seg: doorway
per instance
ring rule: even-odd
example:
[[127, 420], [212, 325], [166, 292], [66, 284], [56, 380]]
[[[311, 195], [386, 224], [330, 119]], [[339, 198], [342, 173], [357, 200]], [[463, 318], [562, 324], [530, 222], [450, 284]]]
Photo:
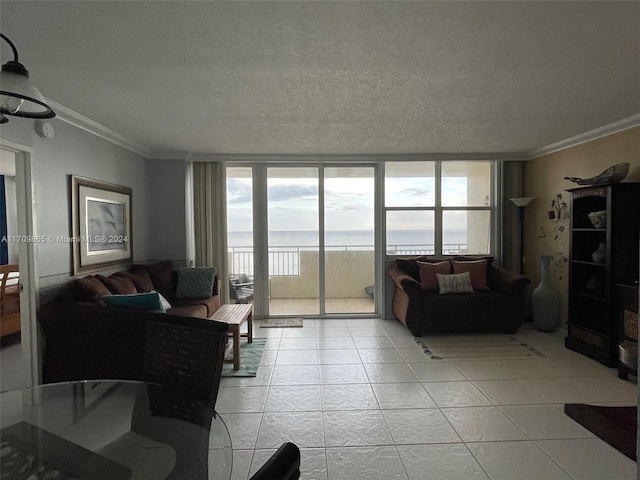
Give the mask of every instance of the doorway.
[[5, 326], [2, 344], [8, 348], [2, 348], [2, 389], [30, 386], [39, 383], [38, 349], [37, 330], [35, 318], [36, 306], [36, 287], [35, 254], [34, 243], [26, 240], [34, 237], [34, 196], [31, 179], [31, 152], [29, 148], [3, 140], [0, 146], [0, 165], [4, 188], [2, 194], [2, 199], [5, 214], [3, 228], [5, 232], [2, 236], [4, 251], [2, 255], [3, 270], [7, 270], [6, 279], [11, 287], [9, 294], [5, 299], [13, 313], [18, 313], [17, 321]]

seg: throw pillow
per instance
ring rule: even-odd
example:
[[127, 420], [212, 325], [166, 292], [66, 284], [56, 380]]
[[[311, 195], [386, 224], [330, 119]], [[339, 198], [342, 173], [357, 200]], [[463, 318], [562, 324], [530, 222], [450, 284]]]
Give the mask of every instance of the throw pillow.
[[102, 299], [107, 306], [122, 306], [126, 307], [150, 310], [158, 310], [164, 313], [166, 311], [161, 302], [160, 295], [156, 292], [150, 292], [146, 293], [141, 293], [125, 295], [114, 295], [104, 296]]
[[489, 290], [487, 283], [487, 268], [488, 264], [486, 259], [471, 261], [458, 261], [454, 260], [452, 261], [454, 273], [460, 273], [469, 272], [471, 279], [471, 283], [474, 291], [485, 290]]
[[147, 272], [153, 284], [153, 288], [167, 298], [172, 298], [174, 295], [174, 289], [171, 272], [172, 268], [172, 261], [167, 261], [151, 264], [133, 264], [130, 271], [134, 272], [138, 270], [143, 270]]
[[406, 258], [402, 258], [396, 259], [396, 264], [399, 268], [405, 272], [415, 280], [420, 282], [420, 277], [419, 268], [417, 262], [432, 263], [438, 263], [442, 261], [441, 259], [435, 259], [428, 256], [418, 256], [420, 257]]
[[151, 290], [151, 293], [157, 293], [159, 297], [159, 299], [165, 311], [166, 311], [172, 308], [171, 304], [166, 300], [166, 298], [159, 293], [154, 290]]
[[450, 259], [453, 261], [469, 261], [486, 260], [487, 262], [487, 266], [491, 266], [494, 260], [494, 257], [490, 256], [457, 256]]
[[71, 295], [74, 300], [93, 302], [99, 301], [104, 295], [111, 295], [111, 293], [108, 289], [99, 279], [92, 275], [90, 275], [80, 279], [75, 280], [71, 285]]
[[446, 260], [435, 263], [417, 261], [417, 263], [419, 270], [419, 281], [424, 291], [438, 291], [438, 283], [436, 273], [445, 274], [451, 273], [451, 266], [450, 261]]
[[121, 272], [127, 275], [135, 286], [138, 293], [145, 293], [154, 290], [154, 285], [147, 271], [141, 269], [130, 272]]
[[176, 292], [176, 298], [181, 299], [190, 299], [207, 298], [212, 296], [213, 288], [217, 269], [214, 267], [198, 267], [196, 268], [180, 268], [178, 271], [178, 278]]
[[130, 279], [122, 276], [119, 276], [117, 273], [107, 277], [100, 275], [95, 276], [109, 289], [110, 293], [115, 294], [133, 294], [137, 293], [136, 288]]
[[465, 273], [445, 275], [436, 273], [436, 275], [439, 287], [439, 293], [442, 294], [469, 293], [473, 293], [474, 291], [471, 284], [471, 280], [469, 272], [463, 272]]

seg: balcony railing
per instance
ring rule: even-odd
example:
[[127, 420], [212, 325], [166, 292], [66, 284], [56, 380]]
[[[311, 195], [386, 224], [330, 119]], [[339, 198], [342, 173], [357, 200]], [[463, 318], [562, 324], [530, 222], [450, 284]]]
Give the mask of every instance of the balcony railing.
[[[301, 252], [318, 251], [317, 247], [273, 246], [269, 248], [268, 255], [269, 276], [300, 276], [300, 260]], [[254, 274], [253, 253], [253, 247], [229, 247], [230, 264], [231, 272], [238, 273]], [[433, 245], [416, 246], [412, 245], [387, 245], [386, 249], [387, 255], [395, 256], [435, 255], [435, 249]], [[326, 246], [325, 251], [374, 251], [373, 245], [344, 245], [342, 246]], [[445, 244], [443, 248], [443, 255], [457, 255], [467, 253], [467, 244]]]

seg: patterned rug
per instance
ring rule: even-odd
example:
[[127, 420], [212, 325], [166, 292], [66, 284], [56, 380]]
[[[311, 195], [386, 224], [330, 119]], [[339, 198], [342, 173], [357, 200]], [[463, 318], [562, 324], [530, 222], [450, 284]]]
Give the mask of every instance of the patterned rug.
[[267, 339], [265, 338], [253, 338], [252, 344], [241, 340], [240, 349], [240, 369], [234, 372], [232, 363], [225, 363], [223, 366], [222, 377], [255, 377], [261, 360], [262, 355]]
[[543, 357], [543, 354], [512, 336], [506, 335], [467, 335], [439, 337], [416, 337], [415, 341], [423, 350], [425, 354], [434, 360], [447, 359], [486, 359], [530, 356]]
[[264, 319], [260, 321], [260, 328], [282, 328], [299, 327], [303, 327], [303, 317], [282, 317], [280, 318], [270, 318]]

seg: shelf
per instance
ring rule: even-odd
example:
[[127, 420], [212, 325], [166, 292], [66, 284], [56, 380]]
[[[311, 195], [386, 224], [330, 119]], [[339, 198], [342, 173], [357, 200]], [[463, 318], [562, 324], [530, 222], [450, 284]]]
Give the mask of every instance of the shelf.
[[607, 267], [607, 264], [603, 263], [597, 263], [592, 261], [576, 260], [571, 260], [571, 263], [583, 265], [594, 266], [605, 268]]
[[[616, 289], [614, 284], [637, 278], [637, 267], [639, 259], [638, 248], [640, 220], [640, 210], [630, 207], [640, 204], [640, 183], [619, 184], [594, 186], [571, 189], [570, 218], [569, 259], [568, 330], [565, 342], [566, 347], [591, 357], [609, 366], [616, 366], [618, 359], [617, 348], [621, 330]], [[589, 213], [598, 211], [606, 211], [606, 228], [595, 228], [589, 219]], [[604, 252], [606, 261], [602, 263], [592, 261], [594, 252], [600, 256]]]
[[573, 291], [575, 292], [571, 292], [571, 295], [574, 295], [583, 299], [586, 299], [598, 302], [604, 302], [608, 301], [608, 297], [600, 295], [595, 295], [583, 292], [577, 291]]

